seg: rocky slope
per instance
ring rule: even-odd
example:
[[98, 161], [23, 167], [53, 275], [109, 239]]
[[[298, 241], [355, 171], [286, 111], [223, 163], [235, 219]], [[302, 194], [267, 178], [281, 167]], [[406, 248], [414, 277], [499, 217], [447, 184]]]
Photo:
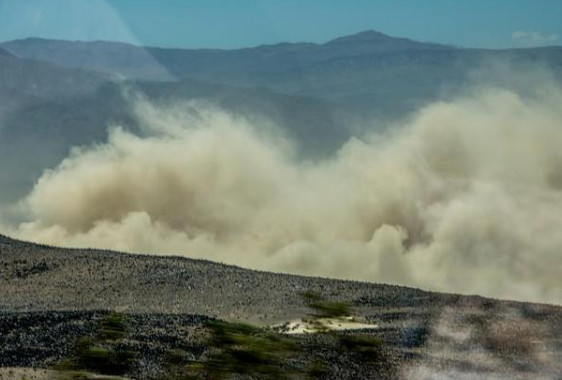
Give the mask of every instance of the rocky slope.
[[[96, 324], [111, 310], [125, 313], [131, 326], [127, 346], [136, 348], [143, 358], [134, 373], [136, 377], [149, 378], [156, 376], [167, 352], [181, 347], [195, 357], [205, 351], [205, 342], [199, 338], [204, 330], [204, 321], [213, 318], [248, 321], [261, 325], [277, 323], [304, 316], [310, 312], [299, 293], [306, 290], [316, 291], [330, 300], [351, 302], [357, 319], [378, 324], [368, 334], [383, 340], [394, 370], [372, 378], [437, 378], [441, 376], [513, 378], [558, 378], [562, 373], [562, 307], [503, 301], [475, 297], [433, 293], [411, 288], [252, 271], [211, 262], [174, 257], [144, 256], [103, 251], [54, 248], [16, 241], [2, 236], [0, 245], [0, 367], [26, 366], [47, 367], [67, 356], [80, 336], [93, 334]], [[340, 378], [352, 378], [357, 375], [337, 369]]]

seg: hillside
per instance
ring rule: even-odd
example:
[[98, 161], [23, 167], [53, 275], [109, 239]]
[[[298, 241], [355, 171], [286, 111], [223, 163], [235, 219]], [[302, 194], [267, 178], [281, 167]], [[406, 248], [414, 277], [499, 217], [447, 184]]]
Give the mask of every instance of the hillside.
[[30, 96], [36, 96], [44, 98], [51, 98], [55, 97], [64, 99], [91, 93], [107, 80], [107, 75], [94, 73], [86, 69], [77, 68], [71, 69], [62, 68], [56, 65], [46, 62], [32, 59], [20, 58], [1, 49], [0, 52], [0, 88], [15, 90]]
[[[204, 331], [204, 318], [211, 317], [229, 320], [249, 321], [262, 325], [283, 322], [309, 314], [300, 292], [314, 290], [328, 299], [351, 302], [356, 318], [377, 325], [368, 334], [384, 341], [393, 370], [385, 375], [371, 378], [417, 378], [423, 374], [454, 374], [466, 376], [507, 376], [511, 378], [551, 378], [561, 373], [562, 343], [562, 307], [502, 301], [475, 297], [433, 293], [411, 288], [252, 271], [211, 262], [174, 257], [144, 256], [103, 251], [54, 248], [16, 241], [2, 236], [0, 240], [0, 284], [2, 291], [0, 301], [0, 331], [6, 337], [0, 345], [0, 351], [4, 352], [2, 366], [28, 366], [43, 367], [72, 352], [73, 341], [81, 334], [92, 334], [97, 323], [107, 315], [107, 310], [115, 310], [126, 314], [133, 325], [128, 344], [154, 354], [148, 365], [156, 367], [139, 373], [155, 373], [160, 355], [179, 344], [190, 348], [197, 357], [199, 337]], [[33, 356], [20, 354], [33, 347]], [[187, 328], [193, 331], [186, 336], [179, 332]], [[352, 378], [345, 371], [340, 378]], [[60, 343], [54, 346], [50, 343], [54, 338]]]

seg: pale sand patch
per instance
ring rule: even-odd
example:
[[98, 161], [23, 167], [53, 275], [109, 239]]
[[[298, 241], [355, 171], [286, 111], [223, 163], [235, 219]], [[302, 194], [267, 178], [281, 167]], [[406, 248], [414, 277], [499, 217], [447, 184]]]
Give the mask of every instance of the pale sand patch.
[[0, 368], [0, 380], [110, 380], [127, 380], [126, 378], [94, 374], [83, 372], [63, 372], [50, 370], [15, 367], [9, 367], [7, 368]]
[[343, 318], [323, 318], [312, 320], [306, 320], [300, 319], [287, 322], [273, 326], [273, 328], [288, 334], [292, 334], [315, 333], [323, 329], [334, 331], [375, 329], [379, 328], [377, 324], [365, 323], [358, 322], [352, 317], [345, 317]]
[[53, 371], [46, 370], [42, 369], [20, 368], [8, 367], [10, 368], [0, 368], [0, 380], [34, 380], [55, 379]]

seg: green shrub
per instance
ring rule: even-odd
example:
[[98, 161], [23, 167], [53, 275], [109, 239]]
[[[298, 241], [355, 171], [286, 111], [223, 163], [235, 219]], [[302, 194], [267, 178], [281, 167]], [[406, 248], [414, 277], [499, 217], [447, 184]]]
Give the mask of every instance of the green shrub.
[[341, 335], [339, 341], [341, 349], [345, 352], [353, 354], [358, 356], [362, 363], [370, 363], [379, 361], [381, 359], [383, 343], [379, 338], [364, 334], [355, 335]]
[[116, 313], [112, 313], [103, 320], [99, 329], [99, 335], [100, 339], [105, 340], [113, 340], [115, 341], [123, 339], [126, 334], [126, 321], [125, 317], [121, 314]]
[[208, 360], [203, 363], [201, 370], [212, 378], [225, 378], [233, 374], [257, 376], [261, 378], [282, 379], [287, 377], [290, 371], [285, 365], [286, 359], [296, 351], [296, 346], [290, 339], [250, 325], [215, 321], [209, 324], [211, 332], [210, 345], [213, 351]]
[[305, 301], [308, 307], [314, 310], [313, 316], [319, 318], [337, 318], [347, 316], [351, 314], [351, 307], [349, 303], [343, 302], [330, 302], [325, 300], [317, 293], [308, 291], [301, 293], [301, 296]]
[[134, 362], [135, 357], [135, 353], [119, 347], [119, 343], [126, 336], [126, 320], [124, 316], [113, 312], [100, 322], [97, 333], [96, 338], [88, 337], [82, 337], [77, 340], [75, 346], [75, 356], [60, 363], [55, 367], [60, 370], [69, 371], [85, 370], [110, 375], [120, 375], [128, 372]]
[[184, 364], [188, 362], [189, 361], [188, 357], [191, 355], [189, 353], [183, 350], [177, 349], [171, 349], [166, 352], [166, 362], [170, 365], [175, 365]]
[[79, 352], [76, 359], [76, 362], [79, 368], [97, 372], [104, 374], [124, 374], [129, 370], [135, 356], [133, 352], [119, 349], [101, 347], [97, 346], [92, 346]]

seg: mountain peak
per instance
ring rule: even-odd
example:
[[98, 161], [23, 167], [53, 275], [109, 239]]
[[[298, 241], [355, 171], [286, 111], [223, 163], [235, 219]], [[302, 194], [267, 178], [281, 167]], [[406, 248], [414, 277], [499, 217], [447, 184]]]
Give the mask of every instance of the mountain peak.
[[394, 39], [394, 38], [380, 32], [372, 30], [367, 30], [354, 34], [337, 38], [332, 40], [327, 43], [330, 44], [339, 43], [360, 42], [369, 42], [390, 40]]

